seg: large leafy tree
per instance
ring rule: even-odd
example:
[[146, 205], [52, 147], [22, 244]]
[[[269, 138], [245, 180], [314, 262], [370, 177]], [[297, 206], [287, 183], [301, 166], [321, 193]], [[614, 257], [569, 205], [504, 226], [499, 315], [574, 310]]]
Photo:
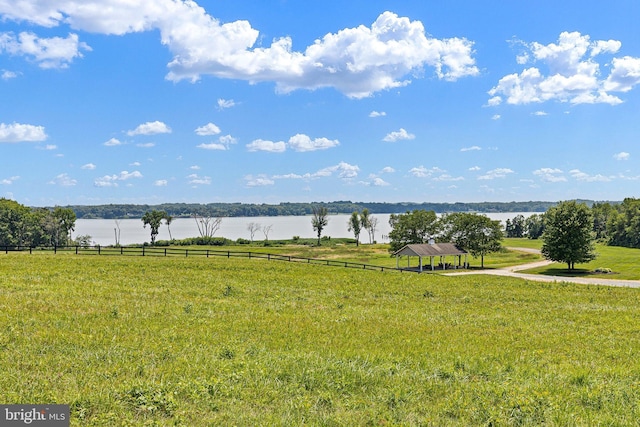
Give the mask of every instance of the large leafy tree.
[[148, 224], [150, 226], [151, 234], [151, 245], [155, 244], [155, 241], [159, 233], [159, 229], [161, 225], [163, 219], [165, 219], [167, 215], [164, 211], [153, 210], [145, 212], [141, 220], [145, 229]]
[[460, 248], [465, 250], [471, 254], [474, 258], [481, 257], [481, 267], [484, 268], [484, 255], [501, 250], [501, 242], [504, 237], [501, 224], [499, 220], [492, 220], [484, 215], [472, 213], [452, 213], [445, 216], [442, 220], [444, 233], [442, 238], [450, 241]]
[[323, 206], [312, 206], [312, 212], [313, 212], [311, 221], [313, 229], [317, 232], [318, 241], [318, 245], [322, 244], [321, 243], [321, 236], [322, 232], [328, 223], [328, 209]]
[[585, 204], [574, 201], [565, 201], [549, 209], [545, 214], [545, 230], [542, 236], [543, 242], [541, 250], [544, 257], [553, 261], [566, 263], [569, 270], [575, 270], [575, 263], [586, 263], [596, 258], [593, 229], [593, 219], [591, 211]]
[[400, 249], [407, 244], [416, 244], [425, 243], [431, 238], [435, 237], [438, 231], [438, 220], [435, 211], [417, 210], [401, 214], [390, 214], [389, 223], [392, 229], [389, 234], [390, 242], [390, 252], [394, 252]]

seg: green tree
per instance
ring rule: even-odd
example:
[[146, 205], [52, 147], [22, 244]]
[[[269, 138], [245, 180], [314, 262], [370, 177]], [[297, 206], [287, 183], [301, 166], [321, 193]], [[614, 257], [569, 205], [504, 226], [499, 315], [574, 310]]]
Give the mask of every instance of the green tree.
[[526, 218], [525, 223], [525, 233], [529, 239], [537, 239], [541, 237], [544, 231], [544, 214], [534, 214]]
[[352, 212], [352, 213], [348, 222], [348, 231], [353, 232], [356, 240], [356, 245], [359, 246], [359, 236], [361, 232], [361, 218], [360, 214], [356, 211]]
[[392, 229], [389, 234], [390, 244], [389, 251], [394, 252], [409, 244], [416, 244], [425, 243], [436, 235], [438, 231], [438, 220], [435, 211], [417, 210], [401, 214], [390, 214], [389, 223]]
[[148, 211], [143, 215], [142, 220], [144, 229], [149, 224], [151, 231], [151, 244], [154, 245], [163, 219], [165, 219], [167, 215], [165, 211], [151, 210], [153, 211]]
[[172, 237], [170, 229], [170, 224], [172, 223], [173, 219], [173, 217], [167, 213], [165, 211], [165, 214], [164, 219], [168, 229], [169, 235], [170, 240], [173, 240]]
[[544, 241], [541, 250], [544, 257], [553, 261], [566, 263], [569, 270], [575, 270], [575, 263], [586, 263], [596, 258], [594, 243], [593, 226], [593, 218], [590, 210], [586, 204], [573, 201], [565, 201], [549, 209], [545, 215], [545, 230], [542, 236]]
[[460, 248], [465, 250], [471, 254], [474, 258], [481, 257], [481, 267], [484, 268], [484, 255], [501, 250], [501, 242], [504, 237], [501, 224], [499, 220], [492, 220], [484, 215], [472, 213], [453, 213], [445, 215], [442, 220], [445, 232], [443, 238], [450, 241]]
[[505, 233], [506, 231], [506, 237], [513, 238], [520, 238], [524, 236], [525, 232], [525, 217], [521, 214], [516, 216], [511, 220], [507, 219], [506, 222]]
[[75, 230], [76, 215], [74, 211], [70, 208], [55, 207], [52, 213], [53, 218], [56, 225], [56, 231], [58, 234], [56, 237], [56, 243], [60, 245], [65, 245], [72, 241], [71, 233]]
[[323, 229], [327, 226], [328, 222], [328, 210], [326, 207], [322, 206], [319, 207], [314, 205], [312, 208], [312, 216], [311, 223], [312, 221], [313, 230], [317, 232], [318, 240], [318, 245], [322, 244], [321, 243], [321, 236]]

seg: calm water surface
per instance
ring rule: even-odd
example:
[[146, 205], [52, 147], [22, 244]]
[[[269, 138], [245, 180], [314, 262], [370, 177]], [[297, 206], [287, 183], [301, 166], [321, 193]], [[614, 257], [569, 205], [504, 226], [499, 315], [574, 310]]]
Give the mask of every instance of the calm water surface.
[[[311, 224], [311, 216], [276, 216], [274, 217], [226, 217], [222, 219], [221, 225], [215, 236], [235, 240], [239, 238], [250, 239], [249, 224], [253, 222], [259, 224], [262, 228], [271, 226], [268, 235], [269, 240], [291, 239], [294, 235], [304, 238], [312, 238], [316, 237]], [[73, 236], [90, 235], [95, 243], [101, 245], [114, 245], [118, 224], [120, 231], [120, 245], [140, 244], [150, 241], [150, 227], [144, 228], [141, 219], [127, 219], [117, 220], [97, 219], [78, 219]], [[339, 238], [353, 238], [353, 233], [348, 231], [348, 222], [351, 215], [329, 215], [329, 223], [321, 235]], [[170, 226], [171, 236], [175, 239], [180, 239], [199, 236], [197, 225], [193, 218], [179, 218], [173, 220]], [[387, 236], [391, 230], [388, 222], [390, 214], [373, 214], [378, 221], [375, 240], [379, 242], [388, 242]], [[486, 214], [489, 218], [504, 221], [514, 218], [518, 214], [528, 217], [534, 213], [492, 213]], [[169, 230], [164, 222], [159, 231], [158, 240], [170, 240]], [[258, 230], [254, 236], [254, 240], [265, 240], [265, 235], [262, 230]], [[367, 232], [361, 232], [360, 241], [364, 243], [369, 243]]]

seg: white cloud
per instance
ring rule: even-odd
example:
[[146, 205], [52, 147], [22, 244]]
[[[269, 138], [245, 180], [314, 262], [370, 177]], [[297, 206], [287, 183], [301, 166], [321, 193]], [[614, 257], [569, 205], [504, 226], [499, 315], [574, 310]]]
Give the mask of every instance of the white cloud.
[[562, 32], [558, 38], [558, 42], [545, 45], [535, 42], [529, 44], [522, 42], [528, 54], [517, 57], [540, 63], [546, 67], [546, 72], [536, 67], [525, 68], [521, 73], [510, 74], [504, 77], [488, 92], [491, 97], [487, 105], [492, 106], [498, 105], [505, 99], [508, 104], [540, 103], [552, 100], [577, 104], [585, 104], [604, 103], [614, 105], [621, 103], [622, 99], [608, 92], [627, 92], [640, 82], [640, 58], [628, 57], [611, 59], [610, 73], [606, 78], [602, 78], [601, 65], [609, 66], [606, 62], [602, 64], [596, 61], [600, 55], [617, 53], [622, 45], [619, 41], [611, 40], [606, 41], [600, 40], [592, 42], [590, 36], [575, 32]]
[[409, 170], [409, 172], [412, 176], [420, 178], [430, 178], [435, 174], [439, 174], [447, 172], [439, 168], [435, 167], [428, 169], [423, 166], [418, 166], [420, 167], [415, 167]]
[[170, 127], [169, 127], [164, 123], [160, 121], [155, 121], [151, 122], [147, 122], [140, 125], [136, 129], [127, 131], [128, 136], [141, 135], [149, 135], [170, 133], [172, 132]]
[[504, 178], [508, 175], [514, 173], [514, 171], [508, 168], [497, 168], [487, 172], [486, 174], [478, 177], [478, 180], [491, 180], [495, 179]]
[[18, 77], [18, 73], [12, 71], [6, 70], [0, 70], [3, 72], [0, 74], [0, 78], [1, 78], [6, 81], [7, 80], [13, 79]]
[[136, 144], [137, 147], [144, 148], [151, 148], [155, 146], [156, 144], [152, 142], [148, 142], [146, 143], [140, 143]]
[[295, 151], [302, 152], [321, 150], [332, 148], [337, 146], [340, 144], [338, 140], [332, 140], [323, 137], [321, 138], [312, 139], [308, 136], [304, 134], [296, 134], [290, 138], [288, 142], [288, 146]]
[[197, 149], [198, 148], [209, 150], [225, 151], [230, 149], [230, 145], [238, 143], [236, 139], [230, 135], [226, 135], [218, 138], [218, 142], [204, 143], [197, 145]]
[[74, 58], [82, 57], [82, 51], [91, 51], [91, 49], [86, 43], [80, 42], [77, 34], [69, 34], [67, 38], [56, 37], [48, 38], [40, 38], [35, 34], [31, 32], [22, 32], [16, 35], [10, 32], [0, 33], [0, 53], [6, 52], [12, 55], [25, 56], [34, 60], [42, 68], [67, 68]]
[[574, 169], [569, 172], [571, 176], [575, 179], [579, 181], [590, 182], [609, 182], [613, 180], [613, 177], [608, 177], [600, 174], [594, 175], [590, 175], [581, 171], [577, 169]]
[[386, 116], [386, 112], [384, 112], [372, 111], [369, 115], [369, 117], [373, 118], [382, 117]]
[[43, 126], [37, 126], [26, 124], [13, 123], [8, 125], [4, 123], [0, 123], [0, 143], [4, 142], [8, 143], [27, 142], [36, 142], [45, 141], [48, 137]]
[[195, 186], [200, 185], [210, 185], [212, 181], [211, 182], [211, 178], [207, 176], [201, 177], [196, 174], [192, 174], [187, 177], [188, 183]]
[[20, 178], [19, 176], [12, 176], [12, 177], [1, 179], [0, 180], [0, 185], [10, 185]]
[[280, 153], [286, 151], [286, 144], [284, 141], [280, 141], [276, 142], [259, 139], [257, 139], [246, 145], [247, 150], [251, 152], [262, 151], [270, 152], [275, 153]]
[[547, 112], [543, 111], [535, 111], [537, 112], [533, 112], [532, 115], [537, 116], [547, 116], [548, 114]]
[[205, 136], [216, 135], [220, 133], [221, 133], [221, 131], [219, 127], [212, 123], [209, 123], [205, 125], [197, 128], [195, 131], [196, 134], [201, 136]]
[[157, 180], [154, 182], [154, 186], [163, 187], [168, 185], [168, 181], [166, 180]]
[[400, 130], [398, 131], [392, 132], [386, 135], [383, 139], [383, 141], [388, 142], [396, 142], [402, 140], [411, 140], [415, 139], [415, 135], [413, 134], [408, 133], [404, 128], [400, 128]]
[[123, 181], [128, 180], [134, 178], [141, 178], [144, 176], [138, 171], [129, 172], [127, 171], [123, 171], [119, 173], [121, 174], [107, 175], [97, 178], [94, 182], [94, 186], [99, 187], [117, 187], [119, 181]]
[[81, 165], [81, 169], [86, 170], [94, 170], [96, 169], [96, 165], [92, 163], [88, 163], [82, 166]]
[[543, 181], [548, 182], [563, 182], [567, 181], [563, 174], [562, 170], [555, 168], [541, 168], [534, 171], [533, 170], [533, 174], [538, 177]]
[[48, 184], [58, 185], [66, 187], [74, 186], [77, 184], [77, 180], [74, 179], [70, 177], [67, 173], [63, 173], [58, 175], [52, 180]]
[[472, 146], [470, 147], [465, 147], [460, 149], [461, 152], [476, 151], [480, 151], [481, 149], [481, 147], [477, 146]]
[[614, 154], [614, 159], [619, 160], [628, 160], [630, 157], [630, 153], [626, 152], [622, 152]]
[[200, 170], [201, 168], [201, 167], [197, 165], [193, 165], [188, 169], [195, 170]]
[[218, 109], [221, 110], [231, 108], [235, 106], [236, 106], [236, 104], [234, 100], [232, 100], [218, 99], [217, 101]]
[[463, 181], [464, 179], [465, 178], [461, 176], [455, 177], [445, 173], [438, 176], [434, 177], [433, 176], [433, 181], [439, 181], [443, 182], [450, 181]]
[[387, 166], [388, 167], [384, 167], [380, 172], [381, 173], [395, 173], [395, 169], [391, 167]]
[[107, 141], [103, 143], [103, 145], [108, 147], [119, 146], [123, 144], [121, 141], [116, 138], [112, 138]]
[[203, 75], [257, 82], [274, 81], [280, 93], [302, 88], [311, 89], [333, 87], [351, 97], [362, 98], [378, 91], [407, 85], [406, 76], [419, 74], [427, 67], [431, 67], [438, 78], [449, 81], [480, 74], [475, 61], [472, 41], [458, 37], [439, 39], [428, 36], [422, 23], [385, 11], [369, 26], [361, 25], [326, 34], [302, 51], [293, 51], [293, 40], [288, 36], [276, 38], [267, 46], [262, 46], [261, 34], [245, 20], [223, 23], [206, 12], [204, 8], [192, 1], [159, 0], [152, 2], [127, 2], [119, 0], [66, 0], [53, 3], [41, 0], [22, 0], [18, 2], [3, 0], [0, 4], [0, 13], [4, 18], [49, 27], [68, 25], [74, 29], [93, 33], [120, 35], [133, 32], [158, 31], [163, 45], [167, 46], [173, 56], [166, 79], [177, 81], [184, 79], [196, 81]]
[[247, 187], [257, 187], [270, 186], [275, 184], [274, 180], [262, 175], [256, 176], [248, 175], [244, 177]]
[[478, 171], [482, 169], [478, 166], [474, 166], [472, 167], [471, 167], [467, 170], [472, 171]]
[[499, 120], [501, 119], [501, 115], [497, 114], [493, 115], [491, 119], [494, 120]]
[[356, 178], [360, 170], [358, 166], [349, 164], [345, 162], [340, 162], [339, 164], [321, 169], [314, 173], [297, 174], [293, 173], [281, 175], [274, 175], [272, 179], [297, 179], [308, 180], [326, 177], [330, 177], [337, 172], [339, 177], [343, 179], [348, 180]]

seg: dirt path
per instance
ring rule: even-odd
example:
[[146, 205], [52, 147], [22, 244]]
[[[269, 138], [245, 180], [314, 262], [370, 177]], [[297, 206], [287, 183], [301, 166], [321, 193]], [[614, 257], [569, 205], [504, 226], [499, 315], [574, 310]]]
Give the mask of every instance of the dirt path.
[[[593, 285], [598, 285], [618, 287], [625, 287], [640, 288], [640, 281], [632, 280], [620, 280], [600, 278], [586, 278], [574, 277], [552, 276], [537, 274], [518, 273], [521, 271], [544, 266], [551, 264], [553, 261], [545, 260], [497, 269], [491, 269], [450, 273], [443, 274], [447, 276], [456, 276], [480, 274], [485, 274], [501, 276], [515, 277], [533, 281], [546, 282], [563, 282]], [[517, 248], [511, 247], [507, 249], [531, 253], [540, 253], [538, 249], [524, 248]]]

